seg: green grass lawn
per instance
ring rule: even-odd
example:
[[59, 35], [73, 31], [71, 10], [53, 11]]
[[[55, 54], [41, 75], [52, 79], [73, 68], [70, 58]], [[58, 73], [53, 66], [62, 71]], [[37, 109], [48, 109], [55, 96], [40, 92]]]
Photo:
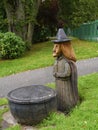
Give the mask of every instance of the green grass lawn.
[[[82, 100], [82, 102], [75, 107], [69, 114], [65, 116], [63, 113], [59, 112], [57, 112], [50, 114], [50, 116], [41, 123], [38, 125], [34, 127], [38, 129], [39, 130], [72, 130], [98, 130], [98, 73], [94, 73], [86, 76], [79, 77], [78, 81], [79, 95], [81, 96]], [[17, 126], [13, 127], [6, 130], [21, 130], [21, 128], [20, 126]], [[0, 99], [0, 105], [7, 103], [6, 100], [2, 99]], [[53, 82], [52, 84], [48, 84], [48, 86], [54, 88], [55, 86]], [[0, 112], [1, 115], [0, 116], [2, 119], [2, 112]], [[4, 114], [4, 111], [3, 112]]]
[[[0, 60], [0, 77], [1, 77], [13, 74], [24, 71], [31, 70], [44, 67], [53, 65], [54, 61], [54, 58], [52, 56], [53, 43], [51, 42], [43, 42], [45, 43], [34, 44], [29, 52], [25, 53], [26, 54], [22, 57], [17, 59], [11, 60]], [[73, 39], [72, 42], [72, 44], [75, 50], [77, 58], [77, 60], [89, 58], [96, 57], [98, 57], [98, 43], [94, 42], [92, 42], [82, 41], [77, 39]]]
[[[4, 130], [22, 130], [20, 125], [15, 125], [17, 126], [13, 126], [6, 129]], [[33, 130], [33, 129], [32, 128], [32, 130]]]
[[0, 99], [0, 128], [1, 130], [1, 126], [2, 116], [7, 110], [8, 112], [8, 107], [1, 108], [3, 105], [7, 105], [8, 103], [6, 99], [5, 98], [1, 98], [3, 99]]
[[[79, 94], [81, 95], [82, 101], [82, 102], [75, 107], [70, 113], [68, 116], [66, 116], [62, 113], [58, 112], [51, 114], [50, 117], [47, 118], [47, 120], [44, 120], [43, 123], [40, 124], [38, 128], [39, 128], [39, 130], [71, 130], [98, 130], [98, 73], [86, 76], [84, 76], [79, 78]], [[53, 88], [53, 85], [52, 86]]]
[[94, 57], [98, 57], [98, 42], [83, 41], [82, 41], [78, 39], [74, 39], [73, 41], [72, 39], [73, 46], [75, 50], [76, 55], [78, 60], [83, 59], [91, 58]]

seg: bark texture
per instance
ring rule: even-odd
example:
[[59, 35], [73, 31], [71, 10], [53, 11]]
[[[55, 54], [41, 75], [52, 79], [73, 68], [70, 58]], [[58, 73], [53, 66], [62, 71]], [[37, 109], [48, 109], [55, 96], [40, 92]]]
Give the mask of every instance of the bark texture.
[[60, 56], [59, 59], [58, 57], [54, 65], [53, 72], [54, 77], [55, 75], [56, 85], [57, 96], [58, 104], [58, 110], [64, 111], [68, 112], [70, 109], [76, 105], [79, 99], [78, 93], [77, 82], [77, 70], [76, 66], [74, 62], [65, 58], [64, 56]]

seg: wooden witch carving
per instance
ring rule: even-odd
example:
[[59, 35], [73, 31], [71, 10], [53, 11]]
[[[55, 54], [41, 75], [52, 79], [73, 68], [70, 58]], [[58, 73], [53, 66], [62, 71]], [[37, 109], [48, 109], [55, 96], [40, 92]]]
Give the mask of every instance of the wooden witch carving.
[[67, 112], [73, 107], [76, 105], [79, 99], [78, 93], [77, 82], [77, 68], [75, 64], [76, 60], [75, 54], [73, 49], [71, 43], [70, 39], [67, 38], [65, 33], [63, 29], [64, 28], [60, 28], [58, 31], [57, 36], [57, 40], [54, 40], [53, 57], [56, 57], [56, 60], [54, 64], [53, 70], [53, 74], [55, 78], [56, 88], [57, 93], [58, 109], [59, 110]]

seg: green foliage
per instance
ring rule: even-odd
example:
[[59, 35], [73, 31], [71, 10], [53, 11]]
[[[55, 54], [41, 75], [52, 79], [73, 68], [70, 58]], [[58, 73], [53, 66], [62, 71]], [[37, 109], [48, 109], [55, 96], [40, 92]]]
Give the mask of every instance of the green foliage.
[[0, 38], [1, 40], [4, 36], [4, 33], [1, 33], [0, 31]]
[[64, 20], [66, 28], [67, 27], [76, 27], [78, 26], [82, 23], [95, 20], [98, 19], [98, 4], [97, 0], [88, 0], [90, 1], [86, 0], [58, 0], [59, 2], [59, 9], [60, 7], [59, 16]]
[[37, 9], [38, 0], [28, 0], [30, 1], [24, 0], [24, 4], [25, 10], [26, 21], [24, 22], [28, 23], [31, 22], [36, 23], [36, 15], [38, 10]]
[[4, 1], [4, 5], [6, 13], [7, 17], [6, 15], [8, 22], [8, 31], [13, 32], [18, 36], [19, 36], [25, 41], [32, 42], [32, 37], [34, 24], [36, 23], [36, 17], [38, 10], [40, 2], [40, 0], [10, 0], [12, 1], [8, 0], [4, 0], [3, 3]]
[[34, 32], [33, 41], [35, 42], [39, 42], [46, 41], [49, 36], [53, 36], [56, 35], [57, 19], [58, 7], [57, 0], [45, 0], [47, 1], [43, 1], [40, 6], [39, 9], [39, 11], [37, 17], [37, 24], [35, 25]]
[[[7, 106], [8, 102], [6, 98], [0, 98], [0, 108], [1, 106], [0, 111], [0, 130], [1, 128], [2, 115], [9, 110]], [[4, 106], [4, 107], [3, 108], [3, 106]]]
[[5, 98], [0, 98], [0, 106], [8, 104], [8, 100]]
[[49, 38], [48, 38], [50, 34], [50, 32], [48, 28], [47, 27], [39, 26], [36, 25], [34, 31], [33, 37], [33, 41], [34, 43], [39, 42], [41, 42], [49, 40]]
[[74, 6], [74, 2], [75, 4], [76, 0], [58, 0], [59, 4], [59, 19], [62, 19], [64, 21], [65, 25], [65, 27], [71, 27], [72, 25], [71, 24], [72, 20], [71, 16], [72, 18], [72, 14], [74, 11], [75, 7]]
[[89, 22], [87, 21], [92, 21], [98, 19], [98, 10], [97, 12], [98, 8], [98, 4], [97, 0], [88, 0], [90, 1], [86, 0], [80, 0], [74, 3], [74, 5], [75, 9], [73, 13], [72, 12], [72, 16], [71, 16], [73, 20], [72, 19], [72, 23], [74, 26], [78, 26], [82, 23]]
[[21, 130], [21, 126], [19, 125], [14, 125], [16, 126], [12, 126], [4, 130]]
[[28, 41], [26, 41], [25, 44], [26, 45], [26, 49], [27, 51], [31, 50], [32, 46], [32, 43]]
[[6, 32], [8, 29], [8, 25], [7, 21], [6, 14], [4, 7], [3, 1], [1, 1], [0, 4], [0, 32]]
[[4, 59], [14, 59], [19, 57], [24, 53], [25, 49], [25, 44], [20, 37], [16, 36], [14, 33], [8, 32], [4, 34], [0, 33], [0, 39], [1, 37], [0, 42], [0, 57]]

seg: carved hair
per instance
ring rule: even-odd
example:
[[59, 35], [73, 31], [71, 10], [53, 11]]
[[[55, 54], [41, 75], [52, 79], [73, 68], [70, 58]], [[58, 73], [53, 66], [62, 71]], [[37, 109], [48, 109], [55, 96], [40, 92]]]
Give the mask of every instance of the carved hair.
[[66, 58], [75, 62], [76, 62], [76, 58], [75, 53], [71, 44], [71, 42], [67, 41], [69, 42], [64, 44], [63, 42], [61, 45], [61, 49], [63, 54]]

